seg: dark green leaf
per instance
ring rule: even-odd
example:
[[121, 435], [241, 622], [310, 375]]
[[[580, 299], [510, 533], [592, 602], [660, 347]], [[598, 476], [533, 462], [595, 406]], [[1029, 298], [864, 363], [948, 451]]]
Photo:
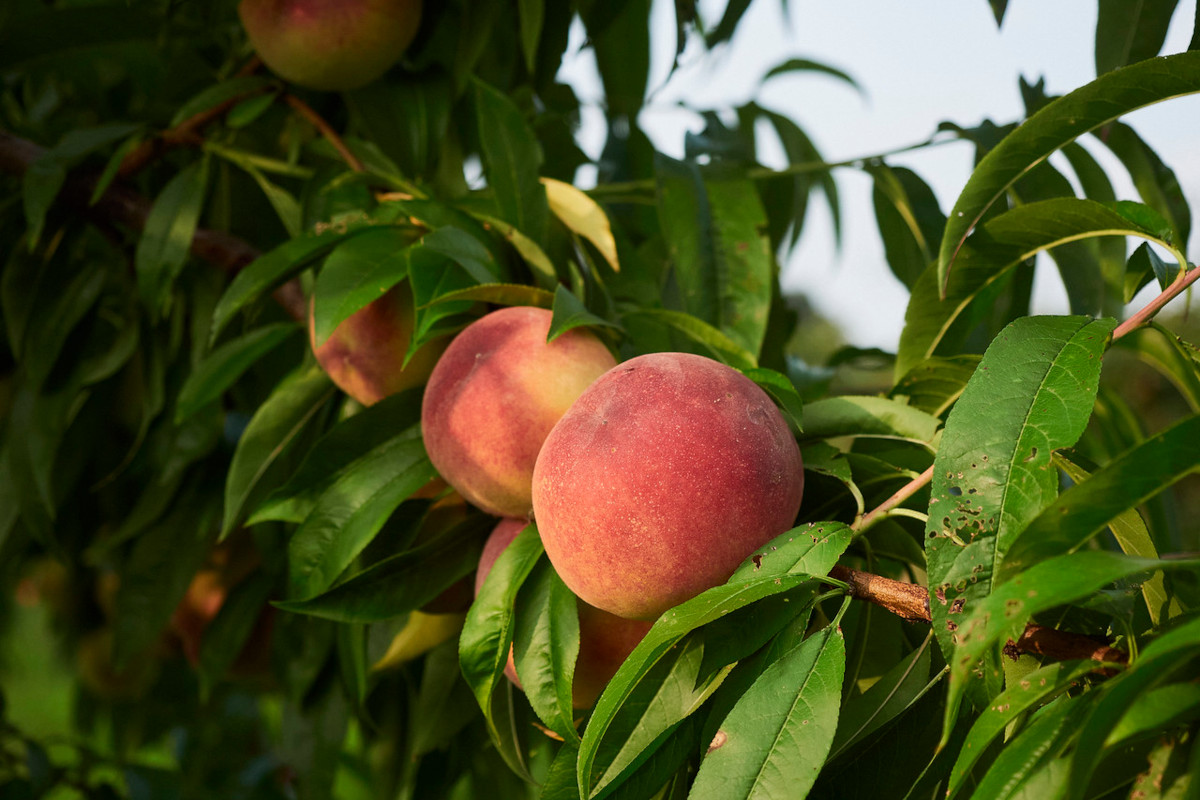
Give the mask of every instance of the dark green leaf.
[[579, 650], [579, 621], [575, 597], [565, 585], [547, 560], [542, 559], [517, 593], [515, 605], [514, 655], [516, 670], [530, 704], [542, 722], [566, 741], [579, 741], [573, 719], [572, 689], [575, 665]]
[[805, 406], [806, 427], [802, 438], [806, 440], [851, 436], [895, 438], [930, 444], [942, 424], [939, 419], [919, 409], [900, 401], [882, 397], [845, 395], [814, 401]]
[[156, 199], [149, 214], [135, 254], [135, 263], [140, 293], [144, 304], [155, 314], [163, 312], [175, 280], [186, 261], [203, 206], [208, 183], [208, 158], [205, 158], [182, 169], [166, 186]]
[[222, 537], [227, 536], [240, 520], [245, 510], [266, 489], [275, 488], [266, 479], [277, 462], [317, 413], [335, 393], [335, 388], [319, 366], [311, 365], [299, 369], [286, 378], [256, 412], [239, 439], [226, 480]]
[[690, 796], [701, 798], [772, 798], [784, 795], [805, 796], [821, 770], [836, 732], [845, 662], [845, 644], [841, 630], [831, 626], [812, 636], [766, 669], [725, 718], [707, 756], [702, 761]]
[[1138, 359], [1152, 367], [1174, 385], [1193, 412], [1200, 413], [1200, 367], [1184, 341], [1166, 328], [1155, 322], [1151, 322], [1120, 338], [1119, 343], [1120, 348], [1130, 350]]
[[1158, 735], [1167, 729], [1188, 723], [1200, 715], [1200, 684], [1179, 681], [1145, 692], [1121, 717], [1117, 725], [1112, 728], [1105, 743], [1106, 748], [1150, 735]]
[[1005, 746], [976, 787], [973, 798], [996, 800], [1047, 798], [1060, 796], [1067, 779], [1067, 764], [1057, 758], [1074, 740], [1078, 724], [1085, 714], [1094, 695], [1064, 698], [1049, 706], [1033, 719], [1029, 726]]
[[22, 353], [30, 386], [35, 390], [41, 386], [54, 367], [70, 334], [98, 302], [106, 281], [105, 270], [92, 267], [85, 267], [64, 285], [51, 286], [43, 285], [32, 305], [32, 314], [22, 338]]
[[625, 310], [622, 315], [623, 320], [640, 318], [646, 319], [680, 333], [705, 348], [717, 359], [740, 370], [754, 369], [757, 365], [756, 358], [748, 351], [720, 330], [690, 314], [664, 309], [644, 307]]
[[431, 541], [378, 562], [338, 584], [321, 595], [300, 601], [274, 603], [278, 608], [344, 623], [373, 623], [393, 619], [420, 607], [432, 600], [453, 583], [468, 574], [477, 566], [482, 549], [483, 528], [492, 523], [485, 517], [474, 517]]
[[522, 284], [500, 283], [488, 283], [444, 293], [431, 302], [481, 302], [509, 306], [533, 306], [543, 308], [552, 308], [555, 295], [543, 289]]
[[[435, 163], [451, 122], [451, 107], [455, 97], [455, 90], [449, 77], [437, 68], [418, 73], [406, 72], [402, 81], [376, 81], [343, 95], [370, 142], [395, 164], [384, 168], [387, 173], [398, 173], [411, 178], [427, 175]], [[487, 15], [478, 9], [468, 16], [484, 19]]]
[[950, 214], [939, 252], [936, 287], [943, 295], [947, 293], [951, 267], [971, 230], [978, 224], [989, 207], [1026, 171], [1075, 138], [1133, 110], [1173, 97], [1200, 91], [1200, 53], [1187, 52], [1137, 64], [1102, 76], [1088, 84], [1048, 104], [1032, 116], [984, 157], [972, 174]]
[[581, 301], [564, 286], [560, 284], [555, 291], [553, 307], [553, 317], [546, 341], [552, 341], [564, 333], [574, 328], [587, 326], [602, 326], [620, 329], [616, 324], [608, 321], [588, 311]]
[[339, 244], [327, 257], [315, 285], [313, 307], [313, 338], [318, 346], [325, 342], [341, 322], [385, 293], [408, 275], [410, 261], [408, 257], [413, 234], [405, 229], [384, 226], [372, 228]]
[[225, 122], [227, 126], [234, 129], [243, 128], [252, 124], [274, 104], [276, 98], [276, 94], [265, 94], [242, 100], [232, 107], [226, 115]]
[[1128, 171], [1142, 200], [1165, 219], [1174, 235], [1173, 239], [1179, 250], [1183, 250], [1188, 243], [1191, 225], [1191, 214], [1189, 204], [1175, 174], [1143, 140], [1129, 126], [1115, 121], [1097, 135], [1103, 143], [1115, 154]]
[[[275, 79], [265, 75], [252, 75], [235, 77], [210, 86], [198, 93], [181, 106], [170, 122], [170, 127], [175, 127], [191, 117], [214, 108], [228, 101], [257, 92], [265, 90], [275, 84]], [[266, 97], [274, 98], [270, 94]]]
[[456, 262], [475, 280], [481, 284], [493, 283], [501, 279], [500, 270], [492, 254], [470, 234], [450, 225], [444, 225], [426, 235], [422, 240], [422, 245], [427, 249], [445, 256]]
[[138, 41], [151, 42], [158, 33], [162, 22], [159, 14], [115, 4], [46, 9], [17, 16], [0, 27], [0, 70], [6, 71], [28, 62], [48, 61], [64, 55], [89, 49]]
[[259, 572], [244, 580], [230, 591], [213, 620], [204, 630], [199, 653], [199, 670], [203, 694], [207, 694], [218, 681], [222, 679], [239, 658], [245, 648], [255, 648], [263, 645], [251, 641], [251, 635], [257, 631], [260, 635], [264, 632], [260, 622], [267, 607], [268, 600], [274, 588], [274, 582], [268, 574]]
[[710, 49], [715, 47], [719, 44], [730, 40], [743, 16], [750, 6], [750, 0], [731, 0], [727, 4], [717, 27], [706, 34], [706, 44]]
[[339, 472], [333, 483], [317, 497], [315, 505], [291, 539], [288, 545], [290, 596], [297, 599], [310, 598], [325, 592], [371, 541], [398, 506], [437, 474], [425, 453], [419, 427], [415, 426], [402, 434], [386, 441]]
[[937, 245], [940, 241], [946, 220], [930, 187], [914, 172], [906, 168], [879, 165], [868, 169], [874, 180], [872, 200], [889, 267], [899, 280], [911, 289], [919, 276], [935, 259]]
[[179, 423], [206, 405], [216, 400], [248, 369], [264, 356], [284, 342], [298, 330], [294, 323], [278, 323], [256, 329], [217, 348], [195, 368], [180, 390], [176, 403], [175, 421]]
[[474, 82], [474, 94], [479, 124], [479, 134], [485, 170], [500, 216], [535, 242], [541, 242], [545, 237], [549, 214], [545, 189], [537, 177], [542, 158], [537, 140], [520, 111], [509, 98], [477, 78]]
[[978, 365], [980, 357], [976, 355], [960, 355], [949, 357], [932, 357], [919, 362], [897, 381], [891, 393], [892, 397], [907, 398], [909, 404], [937, 417], [942, 417], [958, 399]]
[[1154, 57], [1159, 53], [1165, 40], [1170, 21], [1179, 0], [1140, 0], [1134, 4], [1120, 0], [1099, 0], [1098, 16], [1095, 39], [1096, 74], [1100, 75], [1123, 66]]
[[803, 403], [795, 386], [788, 376], [774, 370], [763, 368], [742, 369], [743, 373], [771, 396], [783, 413], [794, 433], [803, 432]]
[[538, 51], [538, 47], [544, 22], [545, 12], [544, 0], [519, 0], [519, 12], [521, 35], [521, 44], [527, 70], [531, 73], [535, 72]]
[[792, 58], [770, 69], [763, 77], [763, 82], [774, 76], [796, 72], [814, 72], [830, 76], [847, 83], [864, 95], [862, 87], [846, 72], [830, 65], [806, 59]]

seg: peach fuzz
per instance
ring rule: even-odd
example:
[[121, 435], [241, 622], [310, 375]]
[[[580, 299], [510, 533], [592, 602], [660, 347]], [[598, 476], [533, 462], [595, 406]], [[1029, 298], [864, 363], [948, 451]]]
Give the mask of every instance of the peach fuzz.
[[[579, 709], [591, 707], [621, 665], [651, 627], [651, 623], [620, 618], [577, 600], [580, 641], [572, 688], [572, 707]], [[475, 591], [476, 596], [497, 558], [509, 544], [529, 523], [524, 519], [506, 518], [499, 523], [486, 541], [476, 574]], [[516, 671], [512, 647], [505, 668], [505, 675], [518, 688], [523, 688]]]
[[431, 374], [424, 394], [421, 425], [427, 454], [442, 477], [471, 503], [491, 514], [504, 517], [528, 517], [532, 508], [531, 485], [534, 465], [542, 444], [552, 427], [590, 383], [616, 364], [615, 359], [601, 341], [588, 331], [576, 328], [546, 343], [552, 315], [548, 310], [530, 307], [511, 307], [491, 312], [468, 326], [450, 343]]
[[565, 583], [585, 602], [622, 617], [648, 619], [722, 582], [756, 549], [793, 526], [803, 492], [803, 470], [798, 446], [782, 415], [764, 391], [736, 370], [704, 357], [679, 353], [656, 353], [631, 359], [602, 376], [581, 396], [549, 435], [536, 464], [533, 488], [534, 513], [547, 554]]
[[436, 339], [420, 347], [405, 367], [404, 358], [410, 343], [414, 322], [413, 298], [408, 284], [405, 280], [343, 321], [323, 344], [317, 345], [313, 327], [312, 304], [310, 300], [309, 328], [310, 344], [318, 362], [338, 387], [361, 404], [369, 406], [389, 396], [420, 385], [427, 379], [447, 343], [446, 339]]

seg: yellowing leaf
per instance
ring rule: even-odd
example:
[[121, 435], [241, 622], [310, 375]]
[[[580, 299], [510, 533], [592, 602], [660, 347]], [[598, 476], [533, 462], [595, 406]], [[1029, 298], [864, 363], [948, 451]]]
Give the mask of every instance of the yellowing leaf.
[[566, 226], [592, 243], [615, 271], [620, 269], [615, 242], [608, 219], [602, 208], [589, 196], [573, 185], [543, 176], [541, 180], [545, 187], [550, 210]]
[[372, 670], [378, 671], [395, 667], [420, 656], [442, 643], [458, 635], [465, 619], [465, 613], [437, 614], [428, 614], [418, 611], [413, 611], [404, 627], [396, 634], [384, 655], [372, 666]]

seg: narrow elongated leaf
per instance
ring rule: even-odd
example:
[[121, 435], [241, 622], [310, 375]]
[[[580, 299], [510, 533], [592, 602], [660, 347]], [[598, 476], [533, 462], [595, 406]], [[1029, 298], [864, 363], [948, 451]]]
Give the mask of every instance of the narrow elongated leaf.
[[593, 244], [615, 272], [620, 269], [616, 244], [607, 215], [598, 203], [581, 190], [570, 184], [548, 178], [541, 178], [546, 190], [550, 211], [568, 228]]
[[765, 234], [766, 218], [753, 183], [742, 179], [725, 179], [703, 173], [698, 167], [661, 156], [656, 161], [659, 218], [668, 244], [675, 277], [681, 290], [684, 310], [721, 330], [739, 346], [756, 357], [762, 347], [775, 272], [769, 242]]
[[1200, 559], [1144, 559], [1103, 551], [1082, 551], [1043, 561], [994, 590], [991, 594], [975, 603], [973, 612], [962, 617], [962, 623], [957, 626], [957, 646], [950, 661], [951, 675], [944, 732], [945, 737], [953, 725], [963, 693], [981, 657], [998, 643], [1019, 636], [1030, 618], [1041, 611], [1081, 599], [1116, 581], [1138, 574], [1160, 569], [1197, 569]]
[[71, 333], [100, 299], [107, 277], [104, 270], [84, 267], [64, 285], [50, 286], [45, 283], [32, 304], [31, 316], [22, 338], [23, 359], [30, 386], [36, 390], [42, 385], [55, 366]]
[[626, 310], [622, 315], [622, 319], [644, 318], [683, 334], [693, 341], [709, 350], [713, 357], [740, 370], [754, 369], [758, 364], [755, 356], [720, 330], [690, 314], [671, 310], [647, 307]]
[[807, 59], [792, 58], [770, 69], [763, 77], [764, 82], [768, 79], [779, 75], [800, 72], [813, 72], [835, 78], [848, 84], [861, 94], [865, 94], [864, 90], [851, 75], [842, 70], [827, 64]]
[[1145, 692], [1121, 717], [1119, 722], [1111, 730], [1105, 742], [1105, 747], [1126, 743], [1151, 735], [1159, 735], [1166, 729], [1186, 723], [1200, 716], [1200, 684], [1184, 682], [1170, 684]]
[[208, 181], [208, 157], [182, 169], [165, 187], [153, 204], [135, 254], [135, 262], [140, 293], [144, 303], [156, 314], [162, 311], [170, 290], [189, 253], [190, 247], [203, 207]]
[[845, 643], [841, 630], [832, 626], [812, 636], [766, 669], [737, 703], [721, 725], [712, 751], [703, 759], [689, 797], [703, 800], [805, 796], [817, 778], [836, 732], [845, 662]]
[[446, 225], [440, 227], [423, 237], [421, 244], [426, 249], [444, 255], [458, 264], [476, 281], [482, 284], [491, 284], [501, 279], [501, 272], [492, 253], [473, 236], [467, 232], [451, 225]]
[[1014, 539], [996, 575], [998, 582], [1006, 581], [1046, 558], [1075, 549], [1105, 528], [1119, 514], [1142, 504], [1180, 479], [1200, 468], [1200, 416], [1192, 416], [1151, 437], [1095, 472], [1085, 480], [1073, 486], [1052, 502]]
[[267, 89], [275, 83], [275, 79], [265, 75], [236, 76], [208, 87], [198, 93], [181, 106], [172, 119], [170, 125], [174, 127], [195, 115], [216, 107], [234, 98]]
[[974, 722], [951, 771], [946, 796], [948, 800], [956, 795], [974, 766], [983, 755], [991, 742], [1002, 733], [1011, 722], [1036, 705], [1043, 704], [1066, 691], [1086, 675], [1096, 670], [1095, 662], [1058, 662], [1038, 669], [1011, 685], [988, 706]]
[[1150, 365], [1176, 387], [1193, 412], [1200, 413], [1200, 365], [1182, 339], [1156, 322], [1152, 322], [1121, 338], [1119, 346], [1129, 349], [1140, 360]]
[[1074, 739], [1079, 724], [1095, 695], [1062, 698], [1044, 710], [1019, 735], [1006, 745], [976, 787], [971, 800], [1008, 800], [1018, 798], [1047, 798], [1059, 796], [1067, 779], [1067, 764], [1057, 758]]
[[334, 483], [319, 496], [313, 509], [292, 537], [288, 545], [290, 593], [294, 598], [308, 598], [325, 591], [372, 540], [395, 509], [418, 489], [437, 475], [425, 452], [418, 426], [406, 432], [385, 442], [341, 472]]
[[590, 312], [579, 299], [564, 286], [560, 284], [555, 291], [553, 309], [553, 318], [548, 332], [547, 341], [552, 341], [564, 333], [574, 328], [585, 326], [597, 326], [610, 327], [619, 329], [619, 326]]
[[1142, 200], [1161, 215], [1167, 222], [1179, 250], [1184, 250], [1188, 244], [1192, 220], [1189, 204], [1176, 175], [1130, 126], [1114, 121], [1097, 136], [1118, 158], [1127, 169]]
[[516, 670], [530, 704], [542, 722], [566, 741], [579, 741], [573, 720], [572, 685], [580, 642], [579, 621], [576, 599], [547, 560], [542, 560], [518, 592], [515, 605], [514, 657]]
[[1156, 639], [1141, 652], [1132, 666], [1104, 694], [1094, 706], [1082, 726], [1077, 746], [1070, 764], [1070, 778], [1067, 800], [1076, 800], [1083, 797], [1089, 777], [1103, 755], [1103, 744], [1122, 717], [1147, 691], [1163, 681], [1175, 671], [1195, 658], [1200, 652], [1200, 618], [1193, 618], [1189, 622], [1171, 630]]
[[238, 312], [261, 297], [265, 292], [321, 259], [349, 234], [343, 232], [330, 231], [314, 236], [291, 240], [262, 255], [237, 274], [217, 304], [210, 329], [210, 344], [215, 341]]
[[272, 520], [300, 523], [309, 515], [319, 498], [338, 478], [343, 472], [383, 443], [401, 434], [419, 421], [421, 401], [419, 389], [388, 397], [340, 422], [314, 444], [313, 448], [285, 485], [274, 491], [252, 514], [249, 524]]
[[486, 720], [490, 735], [508, 764], [519, 773], [527, 773], [521, 754], [509, 745], [513, 743], [510, 736], [501, 734], [494, 711], [495, 696], [499, 683], [504, 682], [503, 671], [509, 654], [514, 628], [513, 611], [518, 591], [544, 552], [535, 526], [529, 525], [505, 548], [495, 562], [468, 612], [459, 643], [459, 658], [463, 676], [473, 692]]
[[535, 71], [538, 49], [545, 17], [545, 7], [544, 0], [520, 0], [519, 7], [522, 52], [524, 53], [526, 68], [531, 74]]
[[[262, 644], [249, 641], [267, 608], [267, 602], [274, 587], [274, 582], [270, 575], [260, 572], [241, 582], [231, 591], [210, 624], [205, 628], [200, 646], [198, 667], [202, 684], [202, 693], [206, 695], [237, 661], [245, 648], [257, 648]], [[258, 652], [267, 652], [265, 648]]]
[[930, 187], [914, 172], [906, 168], [880, 165], [868, 169], [874, 180], [872, 199], [875, 213], [889, 266], [896, 277], [911, 289], [922, 272], [934, 261], [946, 220]]
[[240, 438], [226, 478], [224, 516], [222, 526], [222, 537], [227, 536], [241, 518], [245, 507], [260, 490], [260, 485], [270, 469], [324, 404], [335, 394], [335, 387], [319, 366], [313, 365], [297, 370], [281, 383], [253, 416]]
[[974, 325], [986, 315], [1018, 266], [1041, 251], [1065, 243], [1093, 236], [1136, 236], [1168, 247], [1172, 246], [1130, 216], [1128, 208], [1106, 206], [1095, 201], [1072, 198], [1058, 198], [1019, 206], [992, 219], [960, 251], [943, 298], [939, 297], [936, 276], [932, 269], [923, 273], [913, 288], [898, 349], [895, 374], [901, 377], [922, 360], [958, 347]]
[[912, 367], [896, 384], [891, 393], [892, 397], [907, 398], [909, 404], [937, 417], [942, 417], [959, 397], [978, 365], [980, 357], [975, 355], [960, 355], [949, 357], [933, 357], [922, 361]]
[[1096, 74], [1100, 75], [1123, 66], [1157, 56], [1165, 40], [1170, 21], [1179, 0], [1141, 0], [1131, 3], [1124, 0], [1099, 0], [1095, 44]]
[[1043, 107], [987, 154], [973, 172], [950, 214], [939, 252], [936, 286], [941, 294], [946, 294], [951, 267], [968, 235], [991, 205], [1024, 173], [1067, 143], [1125, 113], [1173, 97], [1200, 91], [1200, 52], [1187, 52], [1136, 64], [1107, 74]]
[[196, 367], [180, 390], [176, 403], [175, 422], [179, 423], [209, 403], [215, 401], [250, 367], [297, 332], [297, 325], [290, 323], [278, 323], [259, 328], [216, 349]]
[[500, 216], [535, 242], [541, 242], [545, 238], [548, 215], [546, 192], [538, 177], [542, 156], [537, 140], [520, 111], [509, 98], [477, 78], [474, 82], [474, 95], [479, 124], [479, 134], [485, 170]]
[[408, 275], [409, 261], [407, 256], [412, 237], [411, 231], [393, 227], [374, 227], [341, 243], [329, 254], [318, 277], [314, 291], [313, 316], [314, 337], [318, 346], [325, 342], [341, 322], [369, 303], [377, 299]]
[[474, 517], [431, 541], [378, 562], [345, 580], [322, 594], [306, 600], [274, 603], [281, 609], [345, 623], [373, 623], [394, 619], [426, 604], [455, 582], [471, 572], [478, 564], [486, 529], [491, 522], [485, 517]]
[[898, 400], [880, 397], [848, 395], [817, 400], [806, 405], [804, 439], [825, 439], [842, 436], [857, 436], [905, 439], [930, 444], [941, 425], [940, 419]]
[[1084, 431], [1094, 403], [1103, 352], [1116, 321], [1094, 321], [1080, 317], [1027, 317], [1014, 321], [993, 341], [949, 416], [934, 464], [926, 545], [934, 631], [945, 654], [954, 653], [955, 630], [992, 591], [1000, 563], [1024, 527], [1056, 498], [1059, 477], [1051, 462], [1053, 450], [1073, 445]]

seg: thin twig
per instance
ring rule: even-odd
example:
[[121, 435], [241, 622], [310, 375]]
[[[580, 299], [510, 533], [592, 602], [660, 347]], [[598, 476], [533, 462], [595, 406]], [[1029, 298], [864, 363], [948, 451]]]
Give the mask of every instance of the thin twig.
[[334, 147], [345, 162], [353, 171], [361, 173], [366, 171], [362, 161], [350, 150], [341, 137], [326, 120], [300, 98], [290, 93], [283, 96], [289, 106], [314, 126], [327, 141]]
[[898, 506], [930, 482], [933, 474], [933, 465], [910, 481], [876, 508], [861, 518], [854, 527], [860, 532], [865, 531], [879, 519]]
[[1129, 318], [1116, 327], [1112, 335], [1114, 341], [1149, 321], [1171, 300], [1180, 294], [1200, 277], [1200, 265], [1188, 270], [1162, 292], [1141, 309]]

